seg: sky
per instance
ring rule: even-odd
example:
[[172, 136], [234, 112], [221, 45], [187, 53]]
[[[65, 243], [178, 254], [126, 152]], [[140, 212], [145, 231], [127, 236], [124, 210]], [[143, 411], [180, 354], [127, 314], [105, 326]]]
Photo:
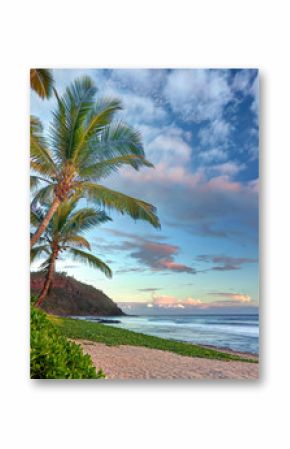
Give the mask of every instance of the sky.
[[[58, 260], [57, 270], [66, 272], [79, 280], [104, 291], [128, 313], [139, 314], [180, 313], [248, 313], [258, 310], [258, 216], [259, 124], [258, 71], [254, 69], [77, 69], [53, 70], [57, 90], [61, 94], [74, 79], [87, 75], [93, 78], [98, 88], [97, 97], [117, 97], [122, 101], [123, 107], [116, 120], [123, 120], [141, 132], [147, 159], [154, 163], [154, 168], [142, 168], [139, 172], [126, 167], [103, 181], [103, 185], [154, 204], [157, 208], [162, 230], [156, 230], [147, 223], [111, 212], [112, 221], [91, 231], [87, 236], [92, 245], [93, 253], [107, 262], [113, 271], [113, 279], [106, 279], [102, 273], [68, 259]], [[31, 92], [31, 113], [40, 118], [47, 133], [55, 100], [42, 100]]]

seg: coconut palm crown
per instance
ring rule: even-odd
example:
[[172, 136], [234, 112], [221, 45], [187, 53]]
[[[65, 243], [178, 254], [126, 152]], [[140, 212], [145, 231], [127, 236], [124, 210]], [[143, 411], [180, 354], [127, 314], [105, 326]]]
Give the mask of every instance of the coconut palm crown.
[[54, 81], [52, 73], [53, 72], [49, 69], [31, 69], [30, 72], [30, 85], [32, 89], [33, 90], [43, 99], [47, 99], [51, 97], [53, 90]]
[[47, 226], [50, 220], [61, 203], [74, 195], [79, 195], [95, 202], [100, 207], [114, 209], [123, 214], [127, 214], [136, 220], [145, 220], [155, 227], [160, 227], [155, 207], [148, 203], [116, 191], [99, 184], [102, 179], [109, 176], [123, 166], [129, 166], [137, 170], [142, 166], [153, 167], [151, 163], [146, 160], [140, 134], [125, 123], [114, 121], [114, 116], [123, 107], [118, 99], [109, 98], [95, 100], [96, 88], [92, 80], [88, 76], [75, 81], [69, 86], [61, 98], [55, 90], [57, 105], [50, 126], [49, 137], [46, 142], [43, 136], [40, 123], [34, 118], [31, 124], [31, 166], [33, 173], [32, 184], [36, 186], [42, 185], [35, 197], [35, 202], [50, 201], [51, 205], [46, 215], [31, 240], [31, 247], [35, 244]]
[[[31, 262], [37, 258], [43, 256], [47, 257], [41, 266], [41, 270], [46, 274], [43, 288], [40, 294], [36, 305], [40, 305], [46, 297], [52, 282], [55, 270], [56, 261], [61, 254], [66, 254], [71, 258], [90, 265], [90, 266], [100, 270], [108, 277], [112, 276], [111, 270], [103, 261], [84, 249], [91, 251], [90, 244], [83, 234], [97, 225], [112, 220], [104, 212], [91, 208], [77, 208], [78, 198], [74, 198], [63, 202], [59, 207], [46, 229], [42, 237], [39, 245], [33, 247], [31, 251]], [[43, 211], [39, 209], [31, 212], [31, 225], [37, 227], [43, 217]]]

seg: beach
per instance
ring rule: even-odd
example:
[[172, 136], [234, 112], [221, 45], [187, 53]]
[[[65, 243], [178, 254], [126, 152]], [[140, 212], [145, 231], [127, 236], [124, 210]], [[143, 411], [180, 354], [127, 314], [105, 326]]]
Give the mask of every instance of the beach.
[[80, 345], [85, 353], [90, 355], [94, 364], [97, 369], [101, 368], [104, 370], [107, 379], [118, 379], [122, 380], [131, 379], [222, 379], [230, 379], [239, 380], [246, 379], [251, 380], [258, 379], [259, 375], [259, 364], [239, 361], [227, 361], [185, 356], [171, 352], [162, 350], [129, 345], [111, 346], [102, 343], [78, 339], [74, 341]]

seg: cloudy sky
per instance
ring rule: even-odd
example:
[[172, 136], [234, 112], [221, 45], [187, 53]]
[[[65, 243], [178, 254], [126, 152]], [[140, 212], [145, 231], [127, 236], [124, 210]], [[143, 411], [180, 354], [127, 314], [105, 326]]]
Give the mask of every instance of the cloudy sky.
[[[152, 203], [157, 207], [162, 229], [157, 231], [148, 224], [112, 213], [112, 222], [91, 232], [89, 236], [95, 254], [107, 261], [114, 273], [113, 280], [106, 280], [101, 273], [68, 260], [58, 261], [58, 269], [102, 290], [121, 305], [124, 310], [133, 313], [188, 313], [226, 310], [245, 311], [253, 310], [258, 302], [258, 70], [178, 70], [123, 70], [53, 70], [57, 89], [60, 94], [73, 79], [87, 74], [95, 80], [99, 96], [119, 97], [125, 106], [118, 118], [126, 121], [142, 133], [147, 159], [154, 163], [155, 169], [145, 168], [138, 172], [128, 168], [103, 181], [105, 185]], [[43, 101], [31, 93], [31, 113], [39, 117], [47, 130], [54, 105], [54, 100]]]

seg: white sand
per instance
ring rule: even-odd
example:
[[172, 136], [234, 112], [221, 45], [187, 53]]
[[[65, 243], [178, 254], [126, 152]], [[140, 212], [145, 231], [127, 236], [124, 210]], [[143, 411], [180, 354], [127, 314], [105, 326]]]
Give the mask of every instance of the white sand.
[[108, 346], [102, 343], [97, 343], [89, 341], [75, 340], [75, 342], [81, 345], [84, 352], [90, 355], [97, 369], [102, 368], [108, 379], [257, 379], [259, 376], [259, 364], [235, 361], [224, 361], [183, 356], [171, 352], [133, 346], [124, 345], [118, 346]]

